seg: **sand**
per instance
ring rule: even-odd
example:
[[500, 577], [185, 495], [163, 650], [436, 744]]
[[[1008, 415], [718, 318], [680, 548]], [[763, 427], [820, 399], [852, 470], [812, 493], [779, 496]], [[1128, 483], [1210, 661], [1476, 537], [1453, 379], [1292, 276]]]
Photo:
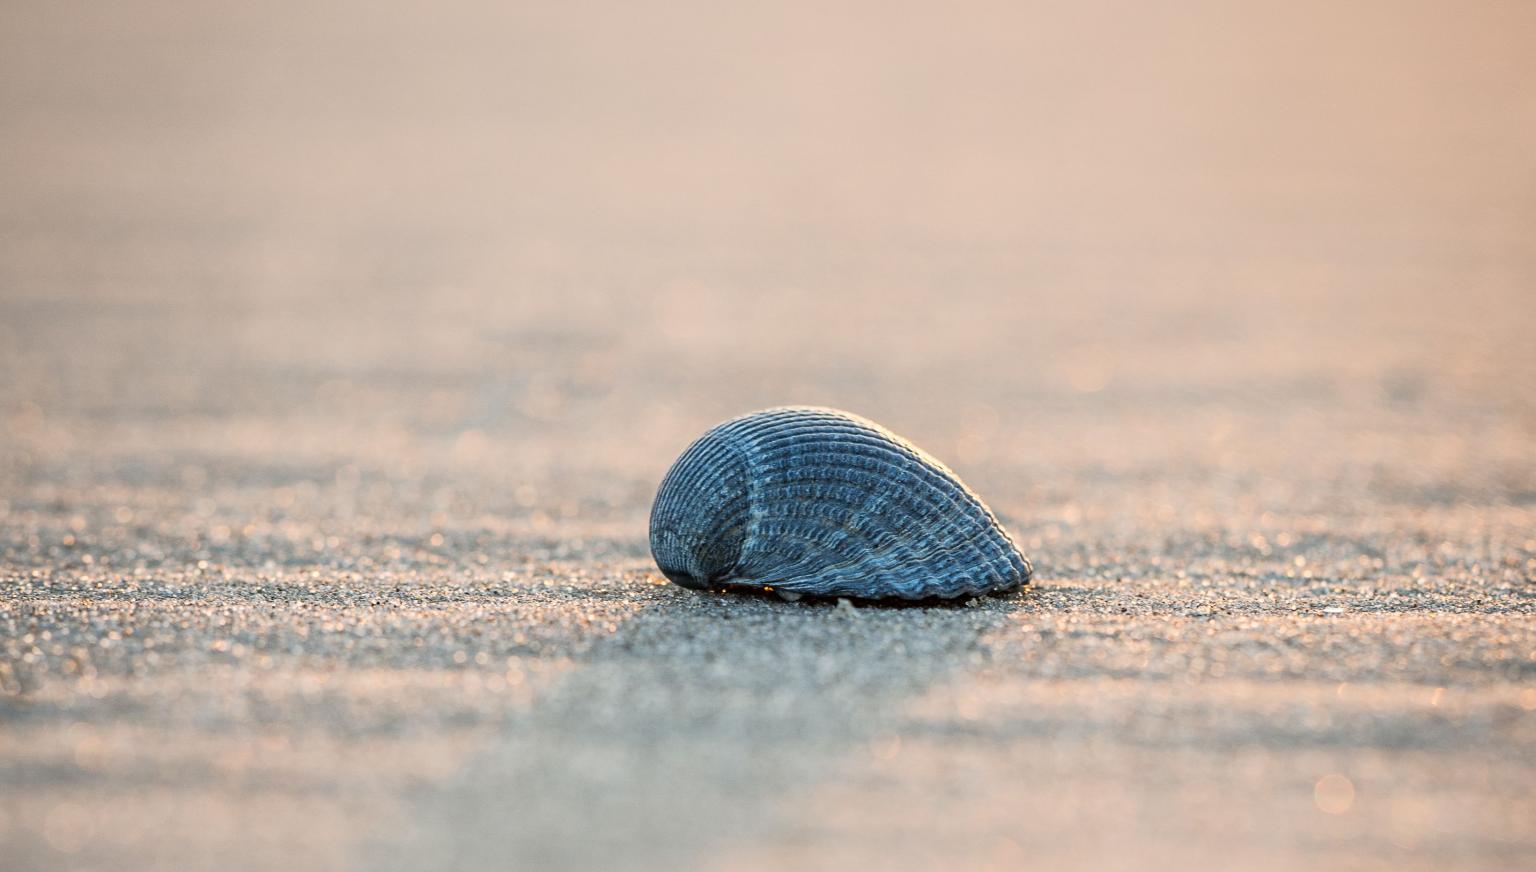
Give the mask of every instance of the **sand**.
[[[431, 13], [401, 5], [79, 7], [13, 3], [0, 30], [0, 717], [0, 854], [7, 869], [343, 869], [1530, 868], [1536, 857], [1536, 121], [1528, 95], [1536, 21], [1525, 3], [1185, 6], [1178, 16], [1111, 2], [1064, 13], [996, 6], [953, 17], [933, 11], [567, 11], [471, 4]], [[947, 608], [855, 608], [683, 591], [654, 572], [644, 539], [650, 497], [673, 457], [719, 419], [785, 402], [840, 406], [887, 424], [951, 465], [989, 502], [1037, 566], [1026, 594]]]

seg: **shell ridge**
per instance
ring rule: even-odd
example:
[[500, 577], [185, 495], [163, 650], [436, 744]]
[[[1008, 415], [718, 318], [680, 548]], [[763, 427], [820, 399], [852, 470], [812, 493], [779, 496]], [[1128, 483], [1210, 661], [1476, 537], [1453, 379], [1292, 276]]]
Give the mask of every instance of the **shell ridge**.
[[[842, 560], [816, 565], [816, 554], [810, 554], [794, 561], [768, 570], [761, 569], [751, 574], [754, 579], [787, 589], [814, 588], [819, 580], [832, 581], [863, 567], [887, 571], [893, 561], [899, 565], [901, 556], [909, 556], [930, 563], [968, 551], [975, 553], [978, 559], [971, 562], [978, 568], [1004, 563], [1011, 565], [1007, 557], [1013, 543], [996, 541], [996, 534], [1004, 532], [994, 524], [982, 524], [937, 548], [915, 549], [905, 537], [899, 537], [897, 545], [908, 547], [876, 548], [852, 552]], [[794, 518], [800, 522], [835, 531], [849, 531], [848, 523], [832, 518], [812, 517]], [[870, 488], [864, 503], [851, 516], [856, 517], [881, 496], [881, 488]], [[860, 535], [857, 540], [869, 542], [868, 536]]]
[[[834, 549], [803, 553], [791, 561], [772, 567], [758, 566], [750, 575], [755, 579], [792, 589], [843, 567], [867, 562], [869, 556], [879, 552], [872, 547], [864, 551], [854, 550], [844, 559], [826, 563], [827, 553], [836, 553]], [[878, 485], [872, 486], [866, 475], [860, 479], [862, 498], [859, 505], [842, 504], [847, 510], [842, 516], [821, 517], [814, 514], [789, 513], [774, 519], [814, 526], [838, 535], [840, 539], [828, 541], [813, 538], [808, 541], [827, 547], [848, 539], [873, 545], [866, 533], [845, 519], [857, 519], [871, 502], [880, 499], [881, 489]], [[807, 479], [800, 468], [791, 464], [781, 475], [772, 477], [775, 483], [789, 492]], [[784, 439], [782, 432], [770, 435], [771, 447], [777, 449], [794, 441]], [[762, 533], [760, 524], [753, 539], [743, 547], [744, 556], [753, 550]], [[765, 447], [760, 443], [753, 443], [753, 453], [761, 466]], [[870, 441], [869, 449], [889, 455], [890, 447]], [[782, 450], [775, 450], [774, 459], [781, 459]], [[748, 556], [743, 562], [750, 565], [753, 561]], [[872, 453], [873, 459], [884, 460]], [[762, 500], [754, 500], [759, 506]]]
[[[838, 421], [853, 432], [824, 424], [813, 415], [798, 415], [796, 433], [784, 434], [789, 428], [772, 428], [766, 419], [755, 428], [753, 453], [760, 456], [766, 447], [792, 446], [806, 429], [838, 432], [839, 448], [860, 445], [869, 449], [867, 456], [891, 467], [891, 454], [914, 462], [926, 474], [921, 477], [928, 491], [937, 493], [942, 501], [930, 499], [922, 490], [905, 495], [918, 498], [918, 514], [947, 516], [982, 510], [979, 527], [955, 538], [944, 536], [943, 547], [920, 550], [900, 547], [875, 549], [818, 565], [818, 553], [801, 553], [793, 560], [763, 572], [766, 566], [751, 574], [789, 589], [816, 585], [818, 580], [832, 580], [871, 563], [871, 568], [888, 569], [892, 561], [885, 558], [900, 558], [906, 552], [927, 563], [937, 562], [969, 550], [976, 553], [970, 567], [980, 570], [1003, 562], [1013, 568], [1006, 552], [1017, 550], [1009, 537], [998, 541], [991, 533], [1004, 533], [993, 516], [950, 470], [912, 444], [880, 427], [861, 426], [859, 421]], [[883, 487], [868, 487], [863, 509], [884, 496]], [[826, 530], [835, 526], [817, 517], [815, 523]], [[790, 515], [784, 519], [806, 523], [812, 519]], [[742, 549], [746, 554], [756, 543], [756, 537]], [[859, 430], [873, 429], [879, 440]], [[847, 523], [838, 523], [836, 529], [847, 530]], [[814, 544], [828, 544], [812, 537]], [[786, 474], [789, 483], [796, 480]]]
[[[727, 492], [732, 482], [743, 477], [750, 483], [750, 474], [735, 456], [735, 447], [717, 438], [712, 430], [693, 442], [670, 468], [661, 485], [651, 515], [651, 548], [653, 557], [670, 579], [676, 571], [700, 582], [721, 572], [704, 564], [707, 558], [712, 565], [724, 559], [720, 545], [728, 552], [731, 541], [700, 543], [699, 547], [690, 547], [689, 541], [708, 531], [701, 529], [691, 529], [682, 523], [690, 517], [686, 497], [701, 491], [715, 498]], [[737, 499], [727, 499], [720, 503], [722, 509], [751, 508], [744, 489]], [[724, 527], [727, 534], [735, 527]], [[735, 521], [734, 514], [725, 521]]]
[[[925, 483], [930, 486], [929, 490], [943, 495], [943, 502], [925, 498], [921, 507], [932, 509], [925, 514], [939, 516], [982, 507], [978, 500], [964, 488], [963, 484], [956, 478], [942, 475], [933, 475], [933, 470], [924, 470], [930, 474], [924, 476]], [[882, 462], [882, 466], [889, 468], [897, 465], [887, 456], [894, 453], [892, 449], [900, 446], [881, 446], [883, 456], [869, 455]], [[881, 497], [883, 492], [878, 488], [871, 488], [871, 497]], [[907, 454], [908, 459], [921, 459], [920, 457]], [[907, 497], [928, 496], [925, 494], [915, 495], [908, 493]], [[988, 519], [996, 524], [995, 519], [987, 512]]]

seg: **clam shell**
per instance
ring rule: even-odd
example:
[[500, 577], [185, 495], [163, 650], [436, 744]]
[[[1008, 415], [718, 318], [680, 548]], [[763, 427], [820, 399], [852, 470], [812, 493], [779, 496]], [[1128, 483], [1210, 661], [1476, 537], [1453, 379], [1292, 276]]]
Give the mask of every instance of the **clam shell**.
[[1029, 582], [1031, 565], [983, 502], [948, 468], [904, 439], [869, 420], [833, 408], [793, 407], [760, 411], [719, 424], [689, 446], [668, 471], [658, 491], [650, 517], [650, 547], [657, 564], [668, 579], [688, 588], [757, 588], [795, 595], [868, 599], [956, 598], [1013, 590]]

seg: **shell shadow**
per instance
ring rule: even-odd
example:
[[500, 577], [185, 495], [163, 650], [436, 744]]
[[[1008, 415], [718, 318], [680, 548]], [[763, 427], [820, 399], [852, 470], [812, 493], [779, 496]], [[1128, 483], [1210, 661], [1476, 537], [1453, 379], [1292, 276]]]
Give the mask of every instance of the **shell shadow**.
[[802, 595], [798, 600], [785, 600], [777, 592], [755, 587], [716, 587], [697, 593], [725, 598], [734, 597], [749, 601], [764, 601], [787, 609], [804, 608], [840, 608], [841, 601], [847, 601], [858, 609], [888, 610], [931, 609], [953, 610], [972, 609], [981, 604], [997, 601], [1023, 601], [1031, 597], [1031, 587], [1027, 584], [1015, 589], [983, 593], [978, 595], [946, 598], [937, 596], [914, 599], [823, 596], [811, 594]]
[[380, 834], [359, 868], [386, 870], [512, 868], [688, 868], [716, 846], [773, 834], [782, 811], [864, 752], [877, 737], [902, 728], [906, 709], [931, 689], [990, 662], [989, 642], [1031, 599], [1022, 594], [957, 601], [864, 602], [851, 612], [830, 599], [785, 603], [769, 592], [705, 593], [652, 584], [634, 592], [644, 602], [627, 620], [576, 658], [574, 666], [525, 709], [508, 714], [501, 731], [449, 781], [419, 794], [409, 810], [410, 829]]

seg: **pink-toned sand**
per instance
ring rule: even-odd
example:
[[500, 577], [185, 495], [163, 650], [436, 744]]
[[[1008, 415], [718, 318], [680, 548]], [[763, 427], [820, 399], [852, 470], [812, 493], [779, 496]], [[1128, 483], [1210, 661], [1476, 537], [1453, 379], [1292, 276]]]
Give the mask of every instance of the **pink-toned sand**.
[[[20, 0], [0, 10], [0, 859], [5, 870], [786, 868], [1527, 869], [1536, 863], [1536, 9], [1527, 2], [1145, 3], [918, 5], [727, 4], [69, 3]], [[688, 441], [724, 417], [783, 402], [841, 406], [883, 422], [952, 465], [997, 511], [1038, 567], [1030, 593], [959, 608], [858, 609], [695, 594], [663, 583], [646, 554], [646, 513], [657, 481]]]

